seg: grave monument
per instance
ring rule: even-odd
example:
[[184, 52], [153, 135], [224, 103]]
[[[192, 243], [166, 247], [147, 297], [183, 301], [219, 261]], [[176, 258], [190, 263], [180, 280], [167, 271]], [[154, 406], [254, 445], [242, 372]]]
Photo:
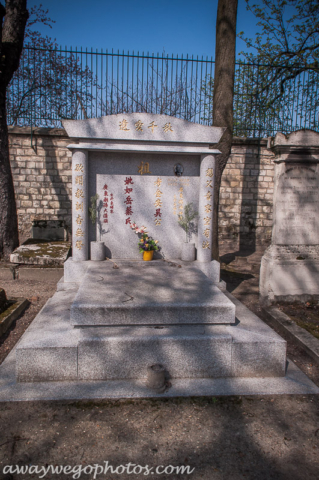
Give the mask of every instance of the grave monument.
[[275, 152], [274, 207], [272, 238], [271, 245], [266, 251], [262, 259], [260, 275], [260, 296], [263, 303], [268, 304], [279, 300], [284, 302], [315, 300], [319, 300], [319, 150], [319, 133], [309, 130], [300, 130], [287, 136], [280, 133], [268, 141], [268, 147]]
[[[213, 203], [216, 145], [223, 133], [223, 129], [204, 126], [167, 116], [142, 113], [112, 115], [96, 119], [64, 122], [64, 126], [71, 139], [73, 187], [72, 191], [73, 223], [72, 257], [65, 262], [64, 277], [58, 284], [58, 291], [49, 301], [28, 330], [19, 344], [16, 355], [17, 380], [21, 382], [119, 380], [146, 379], [149, 367], [161, 364], [170, 379], [229, 377], [261, 377], [284, 376], [286, 364], [286, 343], [255, 316], [238, 321], [234, 304], [220, 288], [219, 263], [211, 260]], [[180, 260], [185, 234], [178, 224], [178, 218], [187, 203], [192, 203], [198, 214], [197, 228], [193, 230], [191, 240], [196, 246], [196, 260], [187, 262]], [[139, 226], [144, 225], [161, 248], [152, 262], [143, 262], [137, 247], [137, 236], [130, 227], [134, 221]], [[90, 242], [101, 241], [105, 244], [105, 254], [98, 262], [90, 258]], [[98, 194], [97, 224], [93, 226], [89, 219], [90, 198]]]

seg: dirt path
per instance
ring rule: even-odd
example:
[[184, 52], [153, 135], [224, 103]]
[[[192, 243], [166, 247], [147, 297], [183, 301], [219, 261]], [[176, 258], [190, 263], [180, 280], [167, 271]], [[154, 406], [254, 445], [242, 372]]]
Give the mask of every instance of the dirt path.
[[[110, 471], [95, 477], [107, 480], [141, 478], [227, 480], [247, 479], [270, 480], [317, 480], [319, 469], [319, 396], [248, 396], [242, 397], [224, 397], [154, 400], [91, 402], [36, 402], [0, 403], [0, 473], [5, 465], [36, 466], [80, 465], [90, 471], [89, 465], [109, 463], [113, 468], [119, 467], [118, 474]], [[55, 290], [55, 282], [11, 280], [4, 285], [8, 295], [23, 296], [31, 300], [30, 308], [18, 320], [0, 344], [0, 359], [4, 358], [17, 340], [26, 326]], [[258, 278], [251, 274], [231, 275], [226, 272], [223, 277], [228, 280], [228, 289], [251, 309], [260, 314], [258, 303]], [[187, 466], [195, 470], [190, 474], [179, 474], [168, 468], [167, 473], [144, 475], [145, 470], [136, 470], [139, 474], [119, 474], [130, 461], [129, 471], [146, 465], [150, 467], [163, 466]], [[310, 366], [311, 360], [290, 343], [288, 349], [290, 357], [319, 385], [318, 367]], [[38, 474], [30, 472], [24, 475], [0, 475], [0, 479], [40, 478]], [[68, 475], [48, 473], [44, 478], [51, 479], [72, 478], [72, 473]], [[79, 478], [94, 478], [93, 474], [82, 473]]]

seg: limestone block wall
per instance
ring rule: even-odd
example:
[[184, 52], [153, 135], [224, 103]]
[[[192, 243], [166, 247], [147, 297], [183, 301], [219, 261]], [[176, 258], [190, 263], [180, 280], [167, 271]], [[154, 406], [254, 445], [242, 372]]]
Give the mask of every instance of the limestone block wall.
[[[71, 234], [71, 190], [72, 186], [71, 155], [66, 146], [71, 143], [63, 129], [34, 129], [31, 142], [30, 127], [9, 127], [9, 139], [10, 157], [15, 189], [19, 222], [20, 241], [23, 241], [30, 236], [32, 220], [63, 220]], [[256, 245], [264, 245], [270, 243], [272, 220], [273, 177], [273, 154], [266, 149], [266, 140], [259, 141], [248, 139], [234, 139], [231, 157], [224, 172], [220, 197], [220, 242], [230, 242], [235, 249]]]

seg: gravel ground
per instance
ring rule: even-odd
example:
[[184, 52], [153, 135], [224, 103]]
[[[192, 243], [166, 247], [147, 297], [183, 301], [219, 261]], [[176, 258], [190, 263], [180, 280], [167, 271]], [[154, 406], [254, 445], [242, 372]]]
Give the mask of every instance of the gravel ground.
[[[98, 474], [96, 478], [107, 480], [137, 478], [232, 480], [242, 479], [275, 480], [318, 480], [319, 472], [319, 396], [284, 396], [221, 397], [153, 400], [76, 402], [34, 402], [0, 403], [0, 479], [39, 478], [40, 474], [32, 470], [25, 474], [1, 475], [5, 465], [34, 466], [77, 466], [88, 467], [78, 478], [95, 478], [88, 465], [98, 464], [118, 467], [117, 473], [110, 470], [105, 474]], [[4, 359], [30, 322], [55, 290], [55, 282], [36, 280], [12, 280], [3, 285], [8, 295], [27, 297], [31, 302], [29, 307], [0, 342], [0, 362]], [[258, 301], [258, 275], [243, 272], [239, 273], [223, 271], [223, 277], [228, 283], [229, 291], [260, 316]], [[288, 356], [319, 386], [319, 367], [297, 347], [288, 341]], [[191, 473], [178, 473], [169, 467], [166, 472], [160, 475], [155, 472], [155, 467], [160, 466], [189, 466]], [[75, 472], [64, 475], [48, 473], [44, 478], [53, 479], [72, 478]], [[153, 473], [148, 474], [132, 464], [153, 467]], [[120, 473], [129, 462], [129, 472], [137, 468], [136, 474]]]

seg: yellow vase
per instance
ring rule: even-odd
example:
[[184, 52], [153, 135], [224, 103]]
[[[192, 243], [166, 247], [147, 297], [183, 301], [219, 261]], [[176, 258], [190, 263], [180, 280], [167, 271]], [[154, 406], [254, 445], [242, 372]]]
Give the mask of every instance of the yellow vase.
[[153, 258], [154, 251], [152, 250], [150, 251], [144, 251], [143, 254], [143, 260], [146, 261], [151, 261]]

